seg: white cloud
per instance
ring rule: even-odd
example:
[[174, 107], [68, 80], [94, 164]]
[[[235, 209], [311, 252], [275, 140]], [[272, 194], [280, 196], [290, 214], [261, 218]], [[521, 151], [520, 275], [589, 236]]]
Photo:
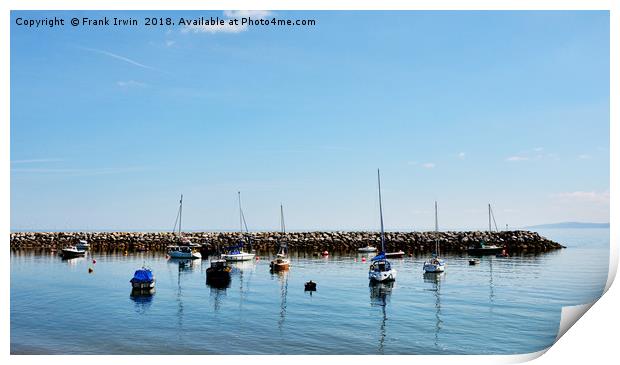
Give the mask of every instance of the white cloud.
[[[240, 18], [251, 18], [256, 20], [265, 18], [273, 14], [271, 11], [261, 10], [228, 10], [223, 12], [226, 19], [225, 20], [224, 25], [216, 24], [218, 25], [190, 25], [182, 29], [183, 32], [193, 31], [195, 33], [238, 33], [243, 32], [249, 29], [248, 25], [246, 24], [241, 25], [241, 21]], [[238, 24], [230, 24], [229, 19], [239, 19]]]
[[425, 163], [424, 162], [421, 166], [424, 168], [431, 169], [435, 167], [436, 166], [435, 163], [429, 162]]
[[610, 195], [609, 191], [604, 191], [600, 192], [594, 191], [575, 191], [573, 192], [565, 192], [554, 194], [553, 193], [552, 197], [560, 200], [566, 202], [581, 202], [596, 203], [609, 204]]
[[103, 50], [88, 48], [80, 47], [81, 49], [92, 52], [108, 56], [109, 57], [120, 60], [133, 65], [141, 68], [153, 70], [158, 70], [148, 65], [146, 65], [138, 62], [124, 56], [116, 54]]
[[133, 80], [129, 80], [127, 81], [117, 81], [117, 85], [122, 88], [138, 87], [141, 88], [145, 87], [148, 85], [145, 83]]
[[176, 43], [176, 41], [172, 40], [166, 40], [165, 43], [166, 47], [170, 47]]
[[461, 152], [458, 154], [458, 158], [462, 160], [464, 160], [466, 155], [465, 152]]
[[263, 19], [273, 14], [272, 12], [267, 10], [225, 10], [224, 15], [229, 18], [238, 18], [247, 17]]
[[529, 158], [524, 156], [511, 156], [507, 158], [506, 157], [506, 161], [514, 162], [521, 161], [525, 161], [529, 160]]

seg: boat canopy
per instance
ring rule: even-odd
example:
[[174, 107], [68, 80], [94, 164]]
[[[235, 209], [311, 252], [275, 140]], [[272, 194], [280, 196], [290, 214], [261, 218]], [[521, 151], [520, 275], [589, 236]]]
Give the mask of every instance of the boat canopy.
[[381, 252], [371, 259], [371, 261], [375, 261], [386, 260], [385, 252], [381, 251]]
[[153, 281], [153, 275], [151, 271], [152, 270], [144, 269], [140, 269], [135, 271], [134, 276], [131, 281], [134, 282], [149, 282]]

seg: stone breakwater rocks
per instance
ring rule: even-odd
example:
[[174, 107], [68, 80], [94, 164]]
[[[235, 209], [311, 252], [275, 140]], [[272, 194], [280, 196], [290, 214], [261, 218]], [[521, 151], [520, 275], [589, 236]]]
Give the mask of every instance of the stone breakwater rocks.
[[[566, 247], [547, 239], [534, 232], [526, 231], [507, 231], [497, 232], [469, 231], [463, 232], [448, 231], [439, 233], [431, 232], [386, 232], [386, 248], [388, 252], [402, 250], [407, 253], [432, 252], [437, 236], [443, 252], [465, 252], [470, 245], [483, 241], [507, 248], [509, 252], [545, 252]], [[81, 239], [89, 241], [92, 250], [123, 250], [134, 251], [165, 250], [166, 246], [178, 243], [178, 238], [171, 232], [15, 232], [10, 234], [10, 249], [36, 248], [41, 249], [56, 249], [75, 244]], [[293, 232], [284, 234], [291, 250], [302, 250], [311, 252], [332, 251], [353, 251], [368, 244], [376, 246], [380, 246], [380, 236], [378, 232], [338, 231], [336, 232]], [[210, 252], [218, 245], [222, 247], [236, 244], [240, 236], [239, 232], [188, 232], [183, 235], [194, 243], [201, 244], [203, 251]], [[277, 245], [283, 234], [276, 232], [252, 232], [247, 235], [252, 238], [253, 248], [260, 252], [277, 250]]]

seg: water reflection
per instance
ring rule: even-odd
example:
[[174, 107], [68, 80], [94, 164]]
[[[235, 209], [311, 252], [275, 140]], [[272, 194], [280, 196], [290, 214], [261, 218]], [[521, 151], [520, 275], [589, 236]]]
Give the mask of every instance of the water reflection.
[[210, 287], [210, 294], [213, 299], [213, 304], [214, 312], [218, 312], [226, 296], [226, 289], [230, 286], [222, 287], [217, 287], [213, 285], [209, 285]]
[[278, 327], [282, 335], [282, 328], [286, 318], [287, 303], [288, 283], [288, 279], [289, 271], [279, 271], [271, 273], [272, 278], [276, 277], [280, 283], [280, 295], [281, 299], [280, 304], [280, 311], [278, 323]]
[[150, 307], [152, 303], [153, 297], [155, 292], [155, 288], [148, 290], [132, 290], [130, 295], [130, 299], [134, 302], [134, 306], [137, 313], [141, 315], [146, 313]]
[[381, 306], [382, 316], [381, 323], [379, 333], [379, 340], [378, 351], [380, 354], [384, 354], [384, 346], [386, 334], [386, 323], [387, 319], [386, 308], [388, 303], [394, 286], [394, 282], [375, 282], [371, 281], [369, 284], [370, 292], [371, 306]]
[[239, 279], [239, 295], [240, 299], [239, 306], [239, 310], [243, 309], [243, 304], [246, 300], [250, 291], [250, 285], [253, 275], [255, 271], [255, 264], [253, 260], [243, 261], [234, 262], [230, 263], [231, 269], [231, 276], [237, 276]]
[[443, 320], [441, 318], [441, 295], [440, 297], [441, 282], [445, 276], [445, 272], [440, 273], [424, 273], [423, 278], [425, 283], [431, 284], [431, 288], [426, 290], [432, 291], [435, 298], [434, 307], [435, 305], [435, 310], [434, 343], [435, 347], [439, 349], [439, 333], [441, 329], [443, 324]]

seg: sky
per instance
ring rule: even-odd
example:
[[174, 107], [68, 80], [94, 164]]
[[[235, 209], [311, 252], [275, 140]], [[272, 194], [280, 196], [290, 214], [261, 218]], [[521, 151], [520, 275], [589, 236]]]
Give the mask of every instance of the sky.
[[[239, 227], [237, 194], [240, 190], [249, 230], [279, 230], [279, 205], [283, 205], [288, 230], [378, 230], [377, 168], [381, 169], [384, 221], [387, 230], [425, 230], [434, 227], [434, 200], [438, 201], [439, 229], [486, 229], [489, 202], [500, 229], [566, 221], [609, 222], [609, 13], [604, 11], [426, 12], [368, 12], [360, 11], [288, 12], [179, 11], [39, 12], [11, 12], [11, 230], [173, 230], [180, 194], [184, 195], [183, 228], [189, 230], [235, 230]], [[130, 27], [28, 27], [16, 25], [16, 18], [77, 17], [107, 17], [111, 18], [190, 17], [314, 19], [316, 26]]]

